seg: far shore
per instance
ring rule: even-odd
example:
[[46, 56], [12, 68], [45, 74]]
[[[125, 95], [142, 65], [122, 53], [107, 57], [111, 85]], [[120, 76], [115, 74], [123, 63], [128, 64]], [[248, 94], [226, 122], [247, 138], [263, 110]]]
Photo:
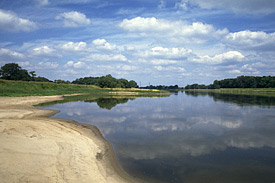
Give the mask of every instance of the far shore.
[[71, 120], [48, 118], [59, 111], [39, 109], [33, 105], [59, 100], [63, 100], [63, 96], [45, 96], [13, 97], [0, 97], [0, 183], [11, 183], [15, 182], [26, 183], [80, 183], [130, 183], [139, 182], [125, 173], [120, 167], [115, 157], [113, 149], [110, 143], [104, 139], [98, 129], [94, 126], [81, 124]]

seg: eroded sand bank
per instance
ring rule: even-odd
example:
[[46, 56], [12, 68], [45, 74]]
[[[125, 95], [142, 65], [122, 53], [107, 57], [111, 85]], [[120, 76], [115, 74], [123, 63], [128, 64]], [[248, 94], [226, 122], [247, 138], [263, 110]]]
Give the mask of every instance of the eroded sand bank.
[[40, 103], [57, 100], [62, 100], [62, 96], [46, 96], [44, 97], [0, 97], [0, 183], [7, 183], [23, 182], [56, 183], [113, 183], [136, 182], [121, 170], [114, 156], [113, 150], [111, 146], [102, 136], [96, 127], [88, 125], [83, 125], [70, 120], [48, 118], [59, 111], [38, 109], [32, 106]]

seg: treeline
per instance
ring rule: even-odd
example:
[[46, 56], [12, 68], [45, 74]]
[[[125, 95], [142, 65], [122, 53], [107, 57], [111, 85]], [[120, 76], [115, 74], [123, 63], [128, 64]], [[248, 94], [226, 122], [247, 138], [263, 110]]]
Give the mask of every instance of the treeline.
[[44, 82], [53, 82], [59, 84], [75, 84], [92, 85], [96, 85], [102, 88], [137, 88], [138, 86], [136, 82], [132, 80], [129, 81], [125, 79], [117, 79], [111, 76], [110, 74], [105, 76], [97, 77], [89, 77], [81, 78], [77, 79], [72, 82], [63, 80], [56, 80], [52, 81], [44, 77], [36, 76], [35, 71], [31, 71], [29, 72], [26, 70], [21, 68], [18, 64], [14, 63], [8, 63], [1, 67], [0, 72], [0, 79], [11, 80], [31, 81]]
[[203, 85], [195, 84], [185, 86], [185, 89], [210, 89], [229, 88], [275, 88], [275, 76], [265, 76], [261, 77], [249, 76], [238, 76], [240, 77], [230, 79], [216, 80], [212, 83], [214, 84], [207, 85]]
[[29, 81], [46, 82], [51, 82], [47, 78], [38, 76], [36, 76], [35, 71], [31, 71], [29, 72], [26, 70], [21, 68], [18, 64], [14, 63], [8, 63], [10, 64], [5, 64], [5, 65], [1, 67], [0, 72], [0, 79], [11, 80], [16, 80]]
[[96, 85], [102, 88], [137, 88], [138, 86], [136, 82], [132, 80], [129, 81], [125, 79], [117, 79], [113, 77], [109, 74], [109, 75], [98, 77], [86, 77], [77, 79], [71, 82], [74, 84], [94, 85]]
[[140, 88], [145, 89], [150, 89], [165, 90], [174, 90], [179, 89], [178, 85], [172, 85], [168, 86], [162, 85], [152, 86], [154, 85], [148, 85], [150, 86], [142, 87]]

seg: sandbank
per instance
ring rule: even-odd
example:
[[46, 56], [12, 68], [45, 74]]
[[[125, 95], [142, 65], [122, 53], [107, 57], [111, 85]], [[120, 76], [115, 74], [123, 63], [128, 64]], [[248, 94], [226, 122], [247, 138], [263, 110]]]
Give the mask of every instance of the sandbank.
[[81, 124], [71, 120], [48, 118], [58, 112], [54, 110], [46, 110], [37, 108], [33, 106], [41, 103], [59, 100], [63, 100], [62, 96], [44, 96], [42, 97], [0, 97], [0, 183], [7, 183], [71, 183], [128, 183], [137, 182], [123, 171], [120, 167], [114, 155], [113, 149], [109, 142], [105, 140], [99, 131], [95, 126]]

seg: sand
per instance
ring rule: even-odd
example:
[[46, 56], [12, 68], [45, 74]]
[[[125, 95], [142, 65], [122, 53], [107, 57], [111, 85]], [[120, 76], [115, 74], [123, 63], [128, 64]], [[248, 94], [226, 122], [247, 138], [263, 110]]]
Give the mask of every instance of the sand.
[[89, 125], [84, 125], [71, 120], [48, 118], [59, 111], [39, 109], [33, 106], [40, 103], [58, 100], [63, 100], [62, 96], [44, 96], [42, 97], [0, 97], [0, 183], [7, 183], [71, 183], [124, 183], [137, 182], [123, 171], [119, 166], [115, 158], [112, 146], [104, 139], [99, 131], [96, 127]]

